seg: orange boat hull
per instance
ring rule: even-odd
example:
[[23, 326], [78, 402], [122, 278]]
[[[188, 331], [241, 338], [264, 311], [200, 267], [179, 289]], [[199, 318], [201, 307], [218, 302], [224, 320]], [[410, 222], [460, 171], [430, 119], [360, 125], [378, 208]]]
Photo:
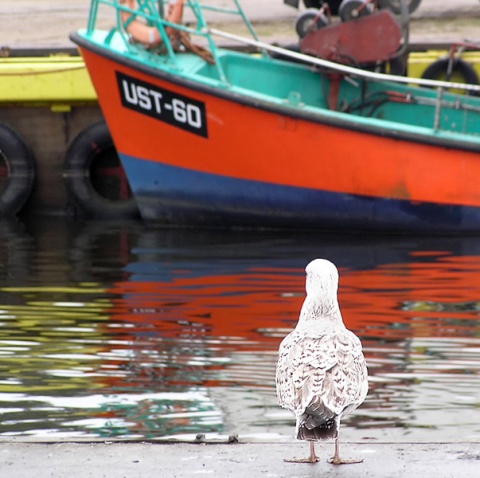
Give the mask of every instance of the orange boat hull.
[[259, 102], [249, 101], [220, 90], [209, 89], [167, 74], [142, 68], [82, 47], [82, 53], [93, 81], [103, 111], [143, 217], [148, 221], [165, 223], [202, 224], [218, 226], [236, 225], [430, 232], [480, 231], [480, 189], [473, 178], [480, 177], [480, 163], [477, 151], [450, 145], [434, 137], [427, 140], [359, 124], [346, 123], [333, 119], [318, 120], [306, 114], [297, 114], [289, 107], [273, 108]]

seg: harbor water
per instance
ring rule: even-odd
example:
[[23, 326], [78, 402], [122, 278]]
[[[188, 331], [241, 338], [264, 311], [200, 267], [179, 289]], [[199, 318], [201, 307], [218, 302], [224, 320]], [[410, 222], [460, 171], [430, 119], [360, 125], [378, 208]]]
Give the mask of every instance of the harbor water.
[[193, 438], [200, 433], [209, 438], [234, 434], [249, 440], [291, 439], [295, 426], [291, 415], [277, 406], [274, 379], [277, 349], [282, 338], [295, 326], [304, 296], [305, 265], [318, 256], [333, 261], [340, 269], [339, 301], [346, 325], [361, 337], [369, 368], [370, 388], [365, 404], [345, 421], [341, 437], [353, 441], [368, 439], [384, 442], [451, 442], [480, 440], [480, 237], [381, 237], [303, 233], [154, 229], [137, 222], [71, 222], [62, 218], [0, 224], [0, 438], [23, 437], [39, 439], [140, 439]]

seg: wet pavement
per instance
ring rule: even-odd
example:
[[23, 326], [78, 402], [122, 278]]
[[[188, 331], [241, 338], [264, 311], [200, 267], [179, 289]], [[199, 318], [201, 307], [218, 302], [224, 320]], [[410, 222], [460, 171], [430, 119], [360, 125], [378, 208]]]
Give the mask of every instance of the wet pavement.
[[140, 477], [185, 478], [193, 476], [205, 476], [239, 478], [267, 477], [272, 478], [282, 477], [297, 478], [330, 477], [363, 478], [369, 477], [400, 478], [419, 476], [423, 478], [477, 478], [480, 462], [480, 444], [465, 443], [449, 444], [407, 444], [351, 443], [343, 444], [341, 449], [345, 458], [362, 458], [364, 463], [335, 466], [326, 462], [327, 458], [333, 451], [333, 444], [323, 444], [317, 447], [317, 454], [321, 456], [320, 461], [314, 464], [286, 463], [283, 458], [304, 457], [309, 450], [305, 443], [190, 444], [119, 443], [59, 443], [43, 444], [6, 442], [0, 444], [0, 473], [11, 478], [63, 478], [67, 476], [97, 478], [133, 478]]

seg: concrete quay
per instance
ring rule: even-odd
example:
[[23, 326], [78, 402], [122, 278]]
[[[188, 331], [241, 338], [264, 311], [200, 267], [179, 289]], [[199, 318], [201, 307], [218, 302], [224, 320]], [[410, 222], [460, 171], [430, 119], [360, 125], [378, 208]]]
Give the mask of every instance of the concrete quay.
[[[7, 7], [0, 9], [0, 18], [2, 25], [0, 32], [0, 48], [16, 49], [49, 48], [74, 48], [68, 37], [71, 31], [86, 27], [90, 0], [16, 0]], [[458, 0], [447, 2], [440, 2], [436, 0], [422, 0], [418, 10], [411, 16], [410, 37], [411, 42], [421, 42], [447, 43], [468, 39], [479, 39], [480, 23], [480, 0]], [[291, 40], [295, 38], [294, 23], [299, 11], [278, 0], [242, 0], [241, 4], [247, 16], [253, 23], [261, 39], [267, 41]], [[108, 28], [114, 23], [110, 9], [103, 9], [100, 13], [102, 25]], [[219, 17], [217, 26], [232, 31], [232, 22]], [[204, 0], [206, 4], [229, 4], [224, 1]], [[302, 10], [304, 5], [302, 0], [300, 3]]]
[[184, 478], [198, 476], [208, 476], [226, 478], [303, 478], [326, 477], [359, 478], [406, 478], [410, 477], [435, 478], [478, 478], [480, 468], [480, 443], [345, 443], [341, 445], [342, 454], [347, 458], [363, 458], [363, 463], [337, 466], [328, 463], [327, 459], [333, 452], [333, 443], [317, 445], [317, 454], [322, 458], [315, 464], [287, 463], [283, 458], [304, 457], [308, 455], [308, 444], [295, 442], [280, 443], [193, 444], [189, 443], [125, 443], [117, 442], [73, 443], [67, 442], [39, 443], [8, 441], [0, 443], [0, 474], [10, 478], [64, 478], [68, 477], [91, 478]]

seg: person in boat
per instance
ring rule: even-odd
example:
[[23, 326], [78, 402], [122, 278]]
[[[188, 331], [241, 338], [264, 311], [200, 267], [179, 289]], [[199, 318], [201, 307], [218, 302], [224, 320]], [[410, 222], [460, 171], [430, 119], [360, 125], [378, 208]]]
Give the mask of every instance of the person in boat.
[[[155, 47], [163, 43], [159, 32], [156, 27], [147, 25], [138, 18], [130, 19], [134, 15], [126, 11], [121, 11], [121, 18], [122, 22], [126, 27], [126, 31], [136, 43], [140, 43], [149, 48]], [[169, 0], [165, 20], [171, 23], [181, 24], [183, 16], [184, 0]], [[166, 26], [165, 31], [173, 44], [179, 44], [180, 30]], [[132, 10], [135, 10], [135, 0], [119, 0], [119, 4], [124, 4]]]

